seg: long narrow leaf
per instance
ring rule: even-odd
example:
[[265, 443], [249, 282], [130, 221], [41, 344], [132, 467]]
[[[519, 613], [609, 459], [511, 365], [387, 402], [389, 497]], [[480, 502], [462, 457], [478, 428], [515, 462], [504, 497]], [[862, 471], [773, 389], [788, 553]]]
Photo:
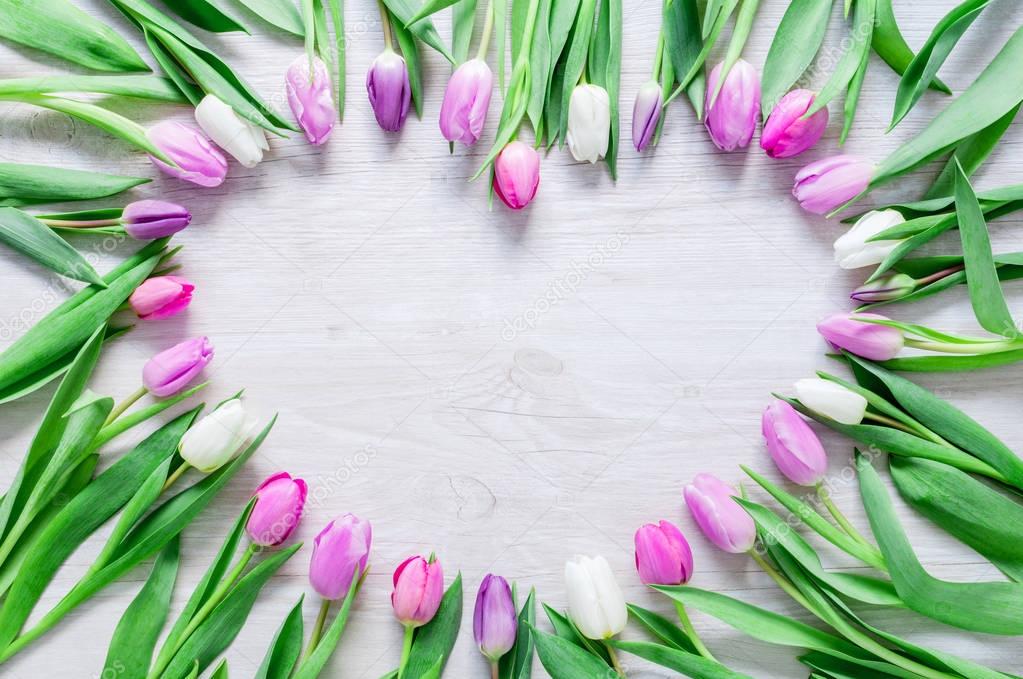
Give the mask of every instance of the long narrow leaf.
[[767, 55], [763, 70], [761, 103], [763, 116], [765, 120], [781, 98], [800, 78], [812, 62], [823, 42], [834, 0], [793, 0], [788, 6], [776, 31]]
[[277, 631], [253, 679], [289, 679], [301, 652], [303, 641], [303, 629], [302, 608], [304, 600], [303, 594], [286, 617]]
[[94, 199], [114, 195], [150, 181], [150, 179], [27, 164], [0, 163], [0, 206], [19, 206], [35, 204]]
[[870, 47], [875, 22], [876, 0], [860, 0], [855, 4], [851, 33], [851, 45], [842, 55], [832, 75], [815, 97], [812, 104], [803, 116], [806, 117], [825, 107], [831, 100], [847, 87], [856, 75]]
[[35, 218], [17, 208], [0, 208], [0, 241], [55, 272], [73, 279], [105, 287], [103, 280], [88, 261], [76, 250], [47, 226]]
[[[365, 574], [357, 568], [342, 605], [335, 618], [309, 657], [302, 663], [294, 674], [293, 679], [316, 679], [322, 671], [335, 650], [345, 629], [352, 606], [364, 579]], [[287, 679], [287, 674], [281, 678]]]
[[753, 679], [748, 675], [733, 671], [720, 663], [709, 660], [698, 655], [648, 642], [626, 641], [615, 641], [609, 642], [616, 648], [695, 679]]

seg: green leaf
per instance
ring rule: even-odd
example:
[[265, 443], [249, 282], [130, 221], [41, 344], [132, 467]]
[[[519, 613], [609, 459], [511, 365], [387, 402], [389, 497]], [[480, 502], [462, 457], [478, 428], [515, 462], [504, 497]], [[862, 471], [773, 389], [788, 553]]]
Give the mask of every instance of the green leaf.
[[549, 28], [553, 0], [539, 0], [537, 19], [530, 52], [530, 93], [527, 108], [527, 114], [533, 126], [536, 140], [541, 140], [543, 135], [544, 109], [546, 101], [548, 83], [552, 66], [551, 59], [551, 49]]
[[611, 666], [611, 661], [607, 649], [602, 645], [585, 637], [576, 627], [569, 617], [560, 613], [546, 604], [542, 606], [557, 636], [570, 642], [584, 649], [591, 654], [603, 660], [606, 666]]
[[569, 41], [566, 45], [567, 53], [565, 60], [562, 88], [559, 98], [560, 104], [558, 108], [560, 115], [557, 126], [559, 143], [564, 146], [567, 127], [570, 97], [585, 70], [595, 20], [596, 0], [582, 0], [579, 7]]
[[[679, 85], [665, 101], [665, 106], [669, 103], [683, 91], [687, 89], [693, 80], [701, 70], [706, 60], [714, 46], [725, 24], [738, 4], [738, 0], [723, 0], [727, 4], [719, 14], [708, 34], [705, 29], [704, 42], [699, 53], [689, 69], [678, 78]], [[676, 76], [684, 72], [676, 70]], [[705, 18], [709, 16], [709, 11]]]
[[34, 204], [96, 199], [117, 194], [144, 183], [151, 181], [150, 179], [26, 164], [0, 163], [0, 206], [20, 206]]
[[0, 80], [0, 95], [21, 94], [88, 93], [117, 95], [135, 98], [175, 103], [185, 103], [186, 99], [170, 79], [151, 75], [121, 75], [117, 76], [97, 75], [49, 75], [33, 77], [5, 79]]
[[460, 64], [466, 61], [469, 53], [475, 19], [477, 4], [476, 0], [454, 0], [454, 8], [452, 12], [452, 51], [455, 62]]
[[870, 50], [866, 49], [863, 53], [861, 61], [847, 87], [845, 99], [843, 103], [843, 125], [839, 140], [840, 145], [845, 143], [853, 123], [863, 82], [869, 62]]
[[[897, 23], [892, 6], [892, 0], [877, 0], [875, 23], [871, 45], [874, 51], [900, 76], [905, 72], [915, 55], [903, 37]], [[931, 88], [951, 95], [951, 90], [936, 77], [930, 84]]]
[[334, 31], [334, 77], [336, 93], [338, 115], [340, 120], [343, 120], [345, 107], [347, 48], [344, 15], [344, 4], [342, 0], [327, 0], [331, 15], [331, 19]]
[[228, 665], [226, 659], [222, 659], [221, 661], [211, 675], [210, 679], [228, 679], [229, 676], [228, 671]]
[[579, 10], [580, 0], [553, 0], [550, 10], [548, 35], [550, 52], [549, 62], [550, 66], [546, 84], [544, 114], [545, 122], [544, 127], [547, 134], [549, 144], [553, 144], [563, 132], [560, 126], [562, 94], [564, 83], [564, 77], [568, 56], [566, 48], [572, 35], [576, 17]]
[[[357, 567], [353, 578], [340, 610], [312, 653], [299, 667], [295, 673], [292, 679], [314, 679], [319, 676], [337, 647], [346, 625], [352, 606], [365, 577], [365, 573], [360, 573]], [[282, 674], [280, 679], [288, 679], [288, 674]], [[299, 646], [301, 643], [301, 634], [299, 634]]]
[[710, 100], [711, 104], [715, 103], [722, 87], [731, 69], [740, 57], [750, 34], [759, 4], [760, 0], [743, 0], [737, 16], [727, 51], [721, 63], [721, 70], [714, 90], [711, 94]]
[[288, 614], [277, 631], [260, 666], [253, 679], [285, 679], [289, 678], [302, 650], [303, 638], [303, 628], [302, 609], [304, 598], [304, 593]]
[[627, 604], [628, 609], [633, 618], [658, 639], [662, 644], [687, 653], [695, 653], [698, 651], [687, 634], [674, 622], [653, 611], [648, 610], [633, 604]]
[[720, 663], [712, 661], [695, 654], [648, 642], [610, 640], [609, 644], [616, 648], [695, 679], [751, 679], [749, 675], [733, 671]]
[[431, 20], [426, 18], [412, 22], [418, 8], [410, 0], [382, 0], [389, 11], [397, 20], [394, 28], [407, 26], [416, 37], [434, 49], [455, 66], [455, 60], [449, 49], [444, 43]]
[[0, 24], [0, 37], [43, 51], [94, 70], [105, 71], [148, 71], [148, 67], [136, 52], [110, 27], [65, 0], [0, 0], [0, 15], [5, 18]]
[[[674, 75], [680, 73], [688, 73], [700, 58], [703, 46], [699, 12], [696, 0], [669, 0], [664, 7], [663, 23], [665, 60], [670, 63], [670, 83], [666, 71], [663, 91], [666, 98], [674, 82]], [[702, 119], [705, 79], [700, 70], [687, 87], [687, 93], [696, 110], [698, 119]], [[662, 115], [659, 126], [666, 117]]]
[[176, 0], [167, 4], [170, 9], [183, 19], [196, 26], [210, 32], [219, 33], [240, 31], [247, 32], [245, 27], [215, 4], [209, 0]]
[[300, 37], [304, 36], [305, 31], [300, 13], [293, 2], [281, 2], [277, 0], [234, 0], [239, 4], [268, 23], [287, 32]]
[[911, 372], [943, 372], [968, 371], [998, 367], [1023, 361], [1023, 349], [988, 354], [974, 355], [921, 356], [891, 359], [877, 364], [889, 370]]
[[452, 584], [446, 590], [437, 613], [431, 621], [417, 630], [407, 664], [401, 679], [424, 679], [429, 676], [431, 670], [437, 665], [442, 669], [446, 663], [457, 637], [461, 621], [463, 596], [461, 574], [459, 573]]
[[925, 199], [952, 195], [954, 191], [954, 184], [957, 160], [967, 175], [971, 177], [994, 149], [1018, 113], [1021, 104], [1017, 104], [996, 122], [966, 138], [958, 143], [952, 156], [925, 195]]
[[864, 666], [816, 651], [812, 651], [799, 657], [799, 661], [811, 668], [825, 673], [823, 677], [827, 679], [871, 679], [879, 673], [883, 676], [906, 677], [916, 677], [896, 666], [878, 661], [869, 671], [865, 670]]
[[620, 132], [619, 107], [620, 74], [621, 66], [622, 12], [621, 0], [601, 0], [599, 13], [596, 18], [596, 29], [589, 52], [589, 76], [592, 83], [604, 87], [609, 96], [610, 108], [610, 127], [608, 148], [605, 157], [612, 179], [617, 179], [617, 160]]
[[876, 0], [859, 0], [856, 4], [852, 22], [851, 43], [848, 49], [844, 51], [832, 75], [815, 97], [812, 104], [803, 116], [805, 118], [825, 107], [834, 97], [849, 86], [863, 63], [870, 47], [875, 20]]
[[418, 49], [418, 43], [413, 33], [402, 25], [392, 12], [391, 23], [402, 55], [405, 59], [408, 73], [412, 100], [417, 116], [421, 118], [423, 109], [423, 81], [422, 64]]
[[791, 0], [775, 33], [763, 67], [761, 104], [763, 117], [766, 119], [785, 93], [800, 79], [813, 60], [822, 45], [827, 28], [834, 0]]
[[539, 659], [553, 679], [591, 679], [595, 677], [603, 677], [608, 675], [608, 667], [602, 660], [568, 640], [539, 630], [534, 627], [532, 633]]
[[426, 0], [422, 5], [405, 24], [408, 27], [417, 22], [461, 1], [459, 0]]
[[97, 433], [94, 445], [99, 447], [127, 431], [187, 399], [207, 386], [209, 382], [205, 382], [189, 388], [173, 396], [159, 400], [145, 407], [120, 416], [110, 423], [106, 425]]
[[517, 633], [514, 648], [500, 659], [499, 666], [499, 679], [530, 679], [533, 662], [535, 644], [532, 635], [532, 631], [536, 623], [535, 589], [531, 588], [528, 596], [518, 614], [518, 622]]
[[105, 287], [103, 280], [85, 258], [62, 238], [54, 233], [49, 227], [30, 215], [15, 208], [0, 208], [0, 241], [53, 271], [73, 279]]

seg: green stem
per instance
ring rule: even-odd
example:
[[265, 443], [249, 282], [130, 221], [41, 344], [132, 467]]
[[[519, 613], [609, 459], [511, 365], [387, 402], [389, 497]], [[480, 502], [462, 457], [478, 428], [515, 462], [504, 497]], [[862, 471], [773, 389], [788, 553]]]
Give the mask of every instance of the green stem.
[[937, 352], [953, 354], [974, 355], [998, 353], [1003, 351], [1019, 349], [1023, 344], [1018, 340], [1009, 340], [972, 343], [965, 344], [911, 339], [907, 338], [904, 342], [906, 346], [919, 349]]
[[383, 33], [385, 48], [388, 51], [393, 51], [393, 46], [389, 13], [382, 0], [378, 0], [378, 5]]
[[875, 549], [874, 545], [867, 541], [862, 535], [851, 523], [840, 509], [834, 503], [827, 489], [820, 482], [817, 486], [817, 495], [841, 529], [852, 538], [861, 544], [871, 549]]
[[491, 675], [491, 679], [499, 679], [499, 663], [495, 661], [490, 662]]
[[320, 641], [325, 624], [331, 602], [331, 600], [325, 598], [321, 600], [321, 604], [317, 618], [313, 628], [311, 634], [308, 644], [298, 664], [299, 667], [310, 657]]
[[486, 58], [495, 21], [495, 9], [493, 0], [489, 0], [486, 12], [485, 23], [482, 32], [479, 47], [477, 54], [477, 59], [485, 60]]
[[871, 420], [913, 435], [919, 435], [920, 432], [905, 424], [894, 419], [878, 413], [867, 411], [864, 416], [864, 419]]
[[161, 493], [165, 492], [192, 466], [187, 462], [183, 462], [175, 471], [170, 474], [162, 488]]
[[402, 679], [410, 654], [412, 646], [415, 629], [412, 625], [405, 625], [403, 645], [400, 663], [398, 671], [397, 679]]
[[626, 677], [625, 673], [621, 665], [613, 646], [606, 640], [604, 640], [604, 646], [606, 648], [614, 669], [620, 677]]
[[310, 69], [310, 81], [314, 74], [313, 58], [315, 50], [316, 38], [315, 29], [314, 0], [302, 0], [301, 8], [305, 31], [304, 42], [304, 47], [308, 57]]
[[652, 71], [651, 79], [657, 82], [660, 82], [660, 74], [664, 51], [664, 30], [663, 28], [659, 31], [655, 54], [654, 65]]
[[111, 411], [104, 423], [104, 427], [109, 425], [119, 417], [134, 404], [148, 393], [146, 387], [142, 386], [127, 397], [115, 407]]
[[89, 220], [69, 220], [42, 218], [36, 218], [41, 222], [51, 227], [70, 228], [81, 228], [86, 229], [121, 225], [121, 219]]
[[682, 602], [676, 600], [675, 603], [676, 610], [684, 631], [687, 635], [700, 655], [712, 661], [717, 662], [715, 658], [703, 643], [694, 628]]

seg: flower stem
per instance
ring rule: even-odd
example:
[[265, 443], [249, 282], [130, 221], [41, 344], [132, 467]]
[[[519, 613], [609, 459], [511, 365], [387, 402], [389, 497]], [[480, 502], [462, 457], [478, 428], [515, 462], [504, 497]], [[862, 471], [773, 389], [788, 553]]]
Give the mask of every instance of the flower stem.
[[325, 624], [331, 602], [331, 600], [325, 598], [321, 600], [321, 604], [318, 615], [313, 628], [311, 634], [308, 644], [298, 664], [299, 667], [310, 657], [320, 641]]
[[916, 436], [920, 436], [920, 432], [894, 419], [878, 413], [867, 411], [864, 416], [865, 419], [874, 421]]
[[917, 340], [907, 338], [904, 342], [906, 346], [919, 349], [943, 353], [969, 355], [998, 353], [1004, 351], [1023, 348], [1023, 344], [1016, 340], [969, 343], [957, 343]]
[[309, 61], [310, 71], [310, 83], [313, 76], [313, 59], [316, 42], [315, 23], [315, 12], [313, 0], [302, 0], [301, 5], [301, 11], [305, 30], [304, 43], [304, 47]]
[[605, 647], [608, 653], [614, 669], [620, 677], [626, 677], [625, 673], [621, 665], [613, 646], [609, 642], [608, 640], [604, 640]]
[[965, 265], [957, 265], [934, 273], [928, 276], [915, 280], [917, 288], [924, 285], [934, 282], [964, 269]]
[[85, 229], [112, 226], [116, 226], [122, 223], [120, 219], [86, 220], [67, 220], [43, 218], [36, 218], [41, 222], [51, 227], [70, 228], [81, 228]]
[[165, 492], [192, 466], [187, 462], [183, 462], [177, 469], [169, 475], [162, 488], [161, 493]]
[[659, 31], [657, 42], [654, 61], [651, 78], [653, 80], [659, 82], [664, 50], [664, 31], [663, 28]]
[[687, 635], [700, 655], [712, 661], [717, 662], [715, 658], [703, 643], [694, 628], [682, 602], [675, 601], [676, 610], [684, 631]]
[[842, 530], [852, 538], [861, 544], [873, 550], [875, 547], [863, 537], [861, 533], [855, 528], [840, 509], [834, 503], [827, 489], [821, 482], [816, 487], [818, 496], [838, 525]]
[[405, 625], [404, 638], [401, 659], [398, 672], [398, 679], [402, 679], [406, 666], [408, 662], [412, 646], [415, 629], [412, 625]]
[[385, 48], [388, 51], [393, 51], [393, 46], [389, 13], [382, 0], [378, 0], [378, 5], [383, 33]]
[[114, 407], [108, 416], [103, 426], [107, 426], [119, 417], [134, 404], [148, 393], [148, 390], [142, 386]]
[[499, 679], [499, 664], [495, 661], [490, 662], [491, 674], [491, 679]]
[[493, 0], [489, 0], [486, 12], [485, 22], [482, 31], [479, 47], [477, 54], [477, 58], [483, 60], [486, 58], [495, 21], [496, 9], [495, 11]]

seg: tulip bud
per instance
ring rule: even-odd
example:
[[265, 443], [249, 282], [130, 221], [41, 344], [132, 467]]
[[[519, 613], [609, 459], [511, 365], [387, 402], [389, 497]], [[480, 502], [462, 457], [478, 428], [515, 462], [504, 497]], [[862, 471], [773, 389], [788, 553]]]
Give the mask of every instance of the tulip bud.
[[753, 547], [756, 537], [756, 527], [751, 517], [732, 499], [739, 494], [734, 488], [711, 474], [701, 473], [696, 476], [691, 483], [684, 488], [684, 499], [694, 519], [707, 538], [719, 548], [729, 553], [741, 553], [749, 551]]
[[488, 574], [484, 577], [477, 594], [474, 611], [473, 626], [474, 638], [481, 653], [494, 664], [514, 646], [517, 634], [518, 622], [510, 586], [504, 577]]
[[729, 71], [715, 100], [712, 96], [716, 90], [723, 63], [719, 63], [711, 72], [707, 84], [705, 103], [706, 113], [705, 124], [715, 145], [721, 150], [730, 151], [748, 146], [756, 129], [757, 115], [760, 105], [760, 84], [759, 77], [754, 67], [743, 59], [738, 59]]
[[845, 314], [839, 313], [828, 317], [817, 324], [818, 331], [829, 343], [838, 348], [873, 361], [883, 361], [893, 359], [904, 347], [904, 336], [902, 331], [896, 328], [867, 322], [858, 319], [867, 319], [888, 320], [885, 316], [867, 313], [857, 314]]
[[443, 596], [443, 572], [440, 562], [431, 558], [429, 561], [420, 556], [413, 556], [408, 558], [398, 566], [393, 575], [394, 589], [391, 596], [392, 608], [397, 619], [407, 627], [419, 627], [431, 621], [436, 614]]
[[219, 186], [225, 179], [227, 172], [227, 162], [221, 153], [211, 144], [207, 138], [194, 129], [174, 121], [163, 121], [149, 128], [146, 137], [177, 165], [175, 167], [149, 155], [150, 161], [166, 174], [206, 187]]
[[162, 276], [148, 279], [138, 286], [129, 298], [129, 303], [136, 314], [143, 320], [157, 320], [171, 317], [183, 311], [191, 302], [194, 285], [184, 278], [175, 276]]
[[506, 145], [495, 159], [493, 184], [496, 195], [510, 208], [516, 210], [522, 209], [532, 201], [535, 196], [540, 178], [539, 174], [540, 158], [535, 149], [517, 140]]
[[219, 146], [235, 158], [239, 163], [248, 168], [255, 167], [263, 158], [263, 154], [269, 147], [263, 129], [238, 115], [233, 108], [212, 94], [205, 96], [195, 109], [195, 119], [204, 132]]
[[480, 138], [486, 119], [493, 87], [493, 73], [484, 60], [476, 58], [461, 64], [453, 73], [447, 85], [440, 113], [439, 123], [442, 134], [449, 142], [459, 141], [468, 146], [472, 145]]
[[608, 92], [602, 87], [592, 84], [580, 84], [575, 87], [570, 97], [566, 138], [569, 149], [575, 160], [595, 163], [607, 153], [610, 131], [610, 102]]
[[864, 303], [874, 303], [895, 300], [911, 293], [916, 289], [917, 281], [908, 275], [900, 273], [885, 277], [863, 285], [854, 290], [850, 296], [853, 300]]
[[309, 579], [314, 590], [323, 598], [329, 600], [336, 600], [346, 597], [357, 569], [360, 575], [366, 572], [372, 537], [372, 529], [370, 523], [351, 514], [346, 514], [328, 524], [314, 539], [313, 552], [310, 563]]
[[827, 108], [822, 108], [807, 118], [802, 118], [814, 102], [815, 95], [812, 91], [798, 88], [785, 94], [771, 112], [763, 127], [760, 144], [770, 158], [787, 158], [801, 154], [816, 144], [823, 134], [827, 126], [829, 116]]
[[794, 483], [805, 486], [813, 486], [820, 482], [827, 470], [827, 456], [820, 440], [804, 419], [785, 401], [776, 398], [764, 411], [762, 417], [762, 432], [770, 455], [781, 472]]
[[245, 410], [240, 399], [234, 398], [224, 403], [206, 417], [200, 420], [183, 435], [178, 446], [178, 452], [181, 458], [190, 465], [201, 472], [208, 473], [218, 469], [238, 455], [255, 432], [256, 421]]
[[283, 543], [297, 526], [301, 518], [307, 494], [307, 486], [304, 480], [292, 477], [286, 472], [279, 472], [267, 478], [255, 491], [256, 501], [246, 525], [246, 531], [252, 543], [265, 547], [271, 547]]
[[837, 155], [820, 160], [803, 167], [796, 175], [792, 193], [803, 209], [816, 214], [826, 214], [840, 207], [866, 190], [874, 171], [874, 164], [864, 159], [850, 155]]
[[806, 407], [839, 423], [850, 425], [859, 424], [865, 416], [867, 402], [865, 398], [841, 385], [831, 381], [818, 378], [809, 378], [799, 380], [793, 385], [800, 402]]
[[150, 240], [169, 236], [182, 230], [188, 226], [191, 220], [191, 214], [186, 208], [169, 202], [154, 200], [140, 200], [128, 204], [122, 211], [121, 222], [130, 237], [140, 240]]
[[852, 228], [834, 242], [834, 255], [836, 263], [842, 268], [851, 269], [878, 264], [884, 260], [901, 242], [900, 240], [885, 240], [871, 241], [870, 239], [882, 232], [906, 221], [900, 212], [891, 209], [880, 211], [870, 211], [859, 218]]
[[303, 130], [308, 141], [315, 145], [323, 144], [330, 135], [337, 119], [337, 115], [333, 99], [330, 75], [326, 64], [317, 56], [310, 58], [304, 54], [293, 61], [286, 73], [286, 92], [289, 105], [299, 125]]
[[647, 524], [639, 528], [635, 534], [635, 564], [641, 580], [646, 585], [679, 585], [688, 582], [693, 572], [693, 558], [690, 546], [681, 531], [671, 522], [662, 520], [657, 524]]
[[632, 137], [634, 145], [637, 151], [643, 151], [651, 142], [655, 134], [660, 119], [663, 102], [662, 89], [659, 83], [651, 79], [643, 85], [638, 92], [634, 103], [632, 123]]
[[154, 356], [145, 364], [142, 374], [142, 381], [148, 392], [158, 397], [165, 397], [173, 395], [184, 389], [203, 369], [212, 359], [214, 354], [212, 345], [207, 337], [198, 337], [180, 343]]
[[602, 556], [592, 557], [578, 556], [566, 563], [565, 577], [569, 616], [583, 635], [590, 639], [599, 640], [608, 639], [621, 632], [625, 627], [627, 620], [627, 609], [623, 594], [606, 559]]
[[401, 129], [406, 119], [411, 99], [411, 90], [406, 62], [404, 58], [387, 48], [375, 60], [367, 73], [366, 84], [369, 99], [379, 126], [386, 131], [395, 132]]

